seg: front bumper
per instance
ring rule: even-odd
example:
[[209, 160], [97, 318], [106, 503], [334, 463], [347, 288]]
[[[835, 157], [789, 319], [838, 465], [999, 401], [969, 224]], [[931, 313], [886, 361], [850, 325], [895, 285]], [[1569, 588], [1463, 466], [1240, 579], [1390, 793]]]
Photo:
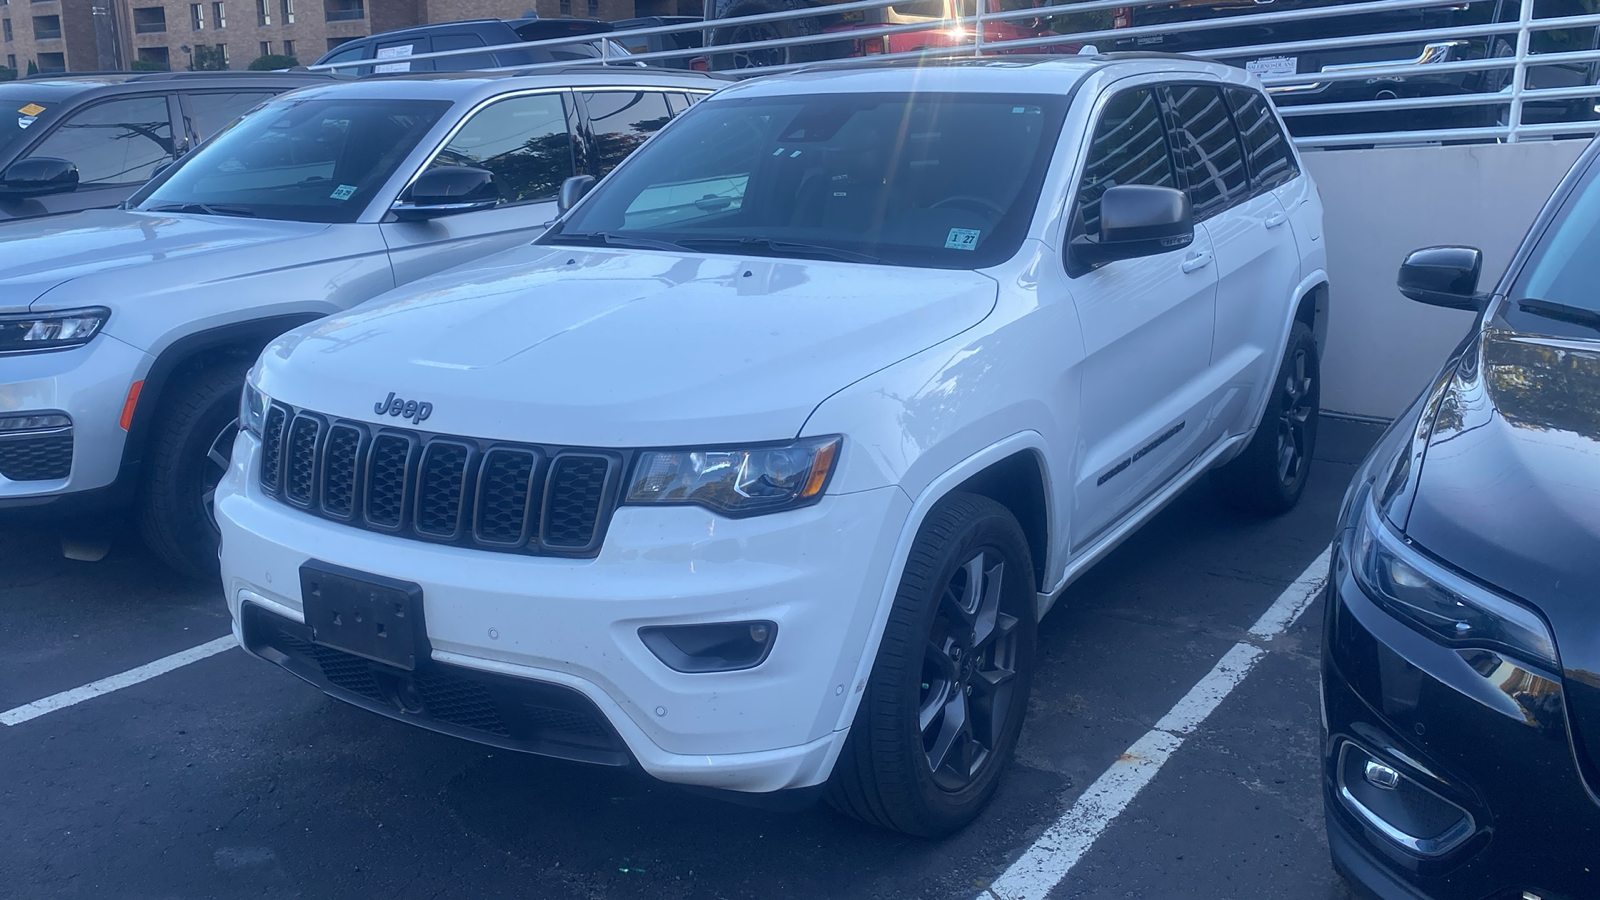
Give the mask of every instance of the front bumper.
[[[15, 413], [66, 414], [71, 420], [70, 442], [38, 446], [34, 458], [27, 461], [27, 477], [12, 479], [0, 470], [0, 514], [8, 518], [58, 505], [83, 506], [77, 499], [89, 495], [106, 496], [121, 472], [125, 435], [119, 420], [132, 383], [150, 366], [150, 356], [103, 333], [85, 346], [66, 350], [0, 357], [0, 415]], [[44, 453], [69, 455], [70, 465], [63, 462], [64, 476], [56, 476], [48, 465], [41, 465]]]
[[[1442, 900], [1519, 900], [1527, 892], [1543, 900], [1571, 900], [1600, 896], [1600, 803], [1585, 787], [1571, 746], [1559, 677], [1530, 670], [1490, 653], [1444, 647], [1399, 621], [1368, 599], [1349, 574], [1347, 531], [1336, 549], [1328, 591], [1323, 652], [1323, 698], [1327, 729], [1324, 746], [1324, 800], [1330, 848], [1336, 868], [1372, 896]], [[1340, 764], [1360, 753], [1401, 776], [1401, 792], [1376, 791]], [[1420, 850], [1403, 846], [1406, 835], [1422, 838]], [[1407, 790], [1413, 799], [1409, 809], [1400, 794]], [[1373, 796], [1391, 805], [1361, 802]]]
[[[242, 433], [215, 503], [222, 534], [222, 574], [236, 633], [250, 650], [281, 664], [241, 622], [250, 607], [277, 617], [274, 628], [303, 627], [299, 569], [310, 559], [420, 585], [431, 658], [429, 673], [536, 691], [559, 688], [589, 704], [631, 759], [661, 780], [744, 792], [765, 792], [820, 784], [831, 771], [857, 698], [856, 672], [878, 627], [877, 613], [910, 502], [897, 487], [830, 496], [815, 506], [781, 514], [732, 521], [696, 507], [622, 508], [616, 512], [599, 555], [593, 559], [540, 558], [439, 545], [361, 531], [300, 512], [261, 494], [256, 475], [260, 444]], [[732, 672], [684, 673], [664, 665], [638, 637], [640, 627], [766, 619], [778, 626], [772, 650], [758, 667]], [[427, 727], [502, 746], [581, 759], [583, 755], [526, 745], [541, 736], [533, 730], [503, 741], [486, 732], [439, 726], [441, 717], [424, 713]], [[417, 721], [403, 703], [369, 699], [366, 708]], [[355, 703], [348, 689], [329, 692]]]

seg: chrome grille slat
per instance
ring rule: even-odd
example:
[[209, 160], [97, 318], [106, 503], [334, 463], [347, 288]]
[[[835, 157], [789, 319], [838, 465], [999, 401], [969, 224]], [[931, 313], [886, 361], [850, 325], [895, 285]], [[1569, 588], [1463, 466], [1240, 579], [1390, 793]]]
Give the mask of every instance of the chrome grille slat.
[[274, 402], [264, 423], [260, 487], [269, 496], [319, 517], [404, 538], [515, 553], [577, 557], [596, 556], [619, 497], [621, 474], [631, 455], [615, 452], [514, 444], [421, 432], [333, 417]]

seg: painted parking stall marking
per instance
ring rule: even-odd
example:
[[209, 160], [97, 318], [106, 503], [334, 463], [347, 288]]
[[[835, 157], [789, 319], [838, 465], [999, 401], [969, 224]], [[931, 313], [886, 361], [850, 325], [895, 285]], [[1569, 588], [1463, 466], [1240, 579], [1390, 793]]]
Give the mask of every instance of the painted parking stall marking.
[[238, 646], [234, 636], [228, 635], [137, 667], [0, 713], [0, 724], [14, 726], [41, 716], [142, 682]]
[[1252, 641], [1269, 642], [1295, 623], [1323, 589], [1332, 547], [1325, 549], [1250, 628], [1249, 639], [1237, 643], [1148, 732], [1133, 743], [1025, 852], [980, 894], [978, 900], [1044, 900], [1083, 857], [1109, 825], [1153, 779], [1168, 759], [1250, 672], [1268, 650]]

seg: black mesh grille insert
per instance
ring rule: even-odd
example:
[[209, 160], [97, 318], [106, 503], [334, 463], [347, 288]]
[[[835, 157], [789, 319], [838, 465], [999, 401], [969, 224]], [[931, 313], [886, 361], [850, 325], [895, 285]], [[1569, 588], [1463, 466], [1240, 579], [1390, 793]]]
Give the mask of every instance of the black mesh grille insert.
[[39, 481], [67, 478], [71, 470], [74, 441], [72, 434], [51, 434], [25, 438], [9, 439], [0, 442], [0, 475], [13, 481]]
[[324, 511], [337, 517], [348, 518], [354, 513], [356, 474], [364, 437], [363, 431], [354, 426], [341, 423], [330, 427], [324, 453], [324, 461], [321, 482], [321, 504]]
[[487, 689], [480, 683], [459, 678], [437, 669], [418, 673], [415, 679], [415, 685], [428, 712], [437, 719], [464, 727], [504, 736], [509, 734]]
[[538, 462], [538, 456], [531, 451], [507, 448], [493, 448], [485, 454], [480, 470], [479, 491], [476, 508], [476, 535], [479, 540], [499, 544], [515, 545], [525, 543], [537, 523], [530, 521], [535, 508], [532, 503], [533, 476]]
[[302, 414], [295, 417], [289, 427], [287, 442], [287, 457], [284, 475], [284, 495], [292, 502], [301, 506], [308, 506], [311, 502], [315, 471], [316, 451], [322, 425], [316, 418]]
[[386, 433], [374, 438], [370, 454], [367, 483], [366, 518], [369, 523], [381, 528], [394, 529], [402, 526], [412, 444], [406, 437]]
[[260, 485], [266, 494], [318, 516], [403, 537], [506, 552], [589, 558], [598, 554], [631, 453], [518, 444], [421, 432], [345, 419], [274, 403], [264, 423]]
[[456, 536], [460, 528], [467, 469], [471, 455], [471, 449], [461, 444], [435, 440], [427, 445], [423, 453], [420, 470], [415, 527], [419, 533], [434, 537], [451, 538]]
[[278, 490], [281, 476], [282, 446], [283, 437], [289, 414], [282, 406], [273, 405], [268, 411], [263, 429], [263, 446], [261, 476], [261, 486], [270, 493]]
[[604, 457], [573, 455], [564, 455], [555, 460], [551, 467], [544, 524], [544, 542], [555, 547], [585, 547], [594, 539], [602, 497], [605, 491], [609, 460]]

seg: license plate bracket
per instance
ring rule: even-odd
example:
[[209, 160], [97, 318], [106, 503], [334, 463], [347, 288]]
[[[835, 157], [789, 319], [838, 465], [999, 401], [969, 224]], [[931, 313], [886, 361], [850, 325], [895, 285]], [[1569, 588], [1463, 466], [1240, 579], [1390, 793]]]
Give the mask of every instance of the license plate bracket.
[[306, 625], [311, 628], [314, 643], [407, 671], [414, 671], [420, 661], [431, 657], [423, 617], [422, 588], [417, 584], [353, 570], [312, 559], [300, 567], [302, 607]]
[[1259, 58], [1246, 62], [1244, 68], [1249, 72], [1259, 76], [1276, 75], [1292, 75], [1298, 73], [1298, 57], [1285, 56]]

